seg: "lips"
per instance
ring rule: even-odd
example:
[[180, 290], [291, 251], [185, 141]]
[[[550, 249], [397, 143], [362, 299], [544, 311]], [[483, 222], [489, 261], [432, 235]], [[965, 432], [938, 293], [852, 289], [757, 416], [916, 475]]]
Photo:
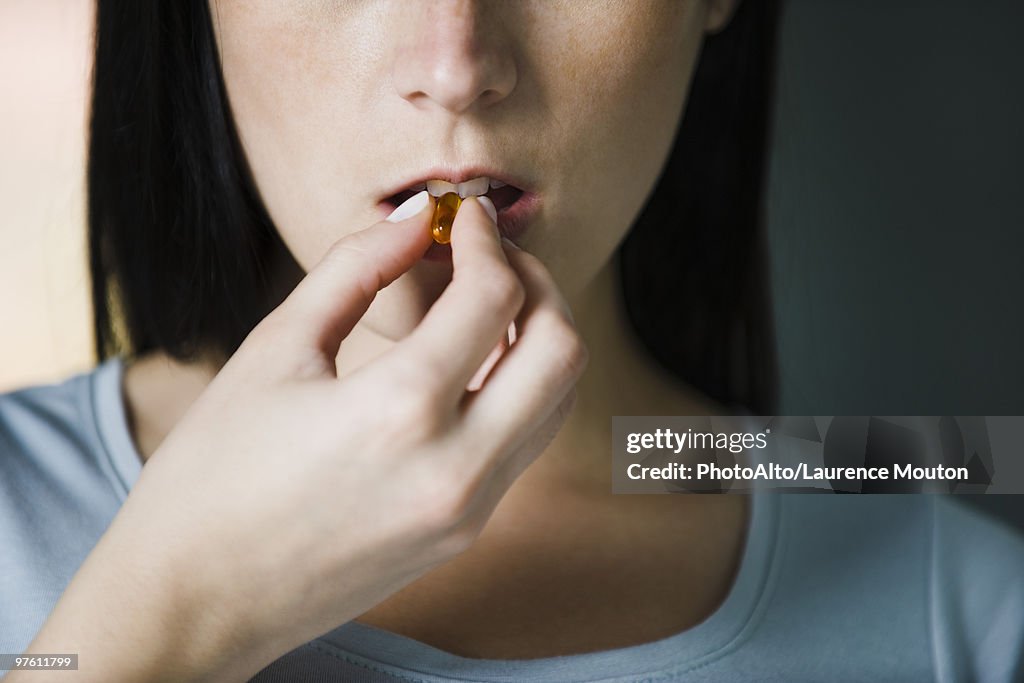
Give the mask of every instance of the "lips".
[[473, 194], [479, 194], [479, 189], [474, 182], [482, 178], [487, 178], [490, 185], [497, 187], [504, 185], [511, 185], [527, 192], [533, 190], [526, 178], [519, 178], [493, 167], [477, 166], [458, 168], [443, 166], [437, 166], [432, 168], [427, 168], [417, 175], [407, 176], [405, 180], [398, 183], [384, 193], [383, 199], [397, 195], [405, 191], [417, 191], [424, 188], [429, 181], [438, 181], [456, 186], [463, 185], [465, 190], [474, 189]]
[[[524, 190], [512, 184], [482, 176], [475, 179], [456, 184], [442, 179], [433, 179], [415, 184], [388, 197], [384, 201], [395, 208], [415, 194], [426, 188], [431, 195], [437, 197], [447, 192], [456, 192], [464, 198], [471, 195], [476, 196], [487, 196], [494, 204], [496, 209], [500, 211], [514, 204], [523, 195]], [[486, 187], [484, 192], [479, 191]]]
[[[487, 169], [477, 168], [453, 172], [435, 169], [386, 196], [378, 203], [385, 216], [412, 196], [425, 189], [436, 197], [450, 191], [458, 192], [461, 196], [480, 196], [482, 190], [487, 189], [482, 194], [492, 201], [498, 213], [498, 228], [502, 236], [516, 242], [526, 230], [540, 206], [540, 196], [528, 188], [522, 180], [502, 176]], [[450, 260], [450, 245], [433, 244], [425, 257], [429, 260]]]
[[[484, 194], [494, 203], [495, 207], [499, 212], [513, 205], [523, 194], [523, 190], [511, 185], [507, 185], [500, 188], [491, 188]], [[421, 190], [405, 190], [384, 200], [393, 208], [397, 208], [398, 206]]]

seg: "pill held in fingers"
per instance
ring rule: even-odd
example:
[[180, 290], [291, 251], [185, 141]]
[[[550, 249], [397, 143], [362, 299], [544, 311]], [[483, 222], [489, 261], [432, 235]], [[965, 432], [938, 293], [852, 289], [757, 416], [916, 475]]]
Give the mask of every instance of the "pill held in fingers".
[[382, 209], [392, 211], [388, 219], [393, 221], [406, 218], [414, 212], [407, 209], [403, 204], [420, 192], [430, 204], [430, 219], [428, 228], [433, 245], [426, 255], [427, 260], [450, 260], [451, 234], [456, 217], [464, 202], [471, 197], [476, 197], [487, 216], [497, 225], [502, 236], [513, 239], [523, 232], [539, 205], [537, 195], [523, 190], [502, 180], [486, 176], [478, 176], [464, 181], [455, 183], [437, 177], [410, 184], [406, 188], [385, 197], [380, 203]]
[[430, 226], [431, 234], [437, 244], [450, 244], [452, 225], [464, 199], [470, 197], [476, 197], [480, 200], [489, 216], [496, 222], [496, 212], [493, 202], [485, 195], [490, 189], [505, 187], [505, 183], [485, 177], [479, 177], [468, 181], [456, 184], [437, 179], [426, 181], [425, 186], [429, 194], [436, 198], [435, 206]]
[[435, 242], [439, 244], [449, 244], [451, 237], [451, 229], [463, 199], [456, 193], [448, 192], [437, 198], [430, 225], [431, 234]]

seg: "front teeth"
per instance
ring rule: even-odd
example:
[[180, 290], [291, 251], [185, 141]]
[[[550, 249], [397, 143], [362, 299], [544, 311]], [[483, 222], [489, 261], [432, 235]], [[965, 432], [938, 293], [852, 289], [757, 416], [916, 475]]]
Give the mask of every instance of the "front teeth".
[[439, 197], [445, 194], [453, 192], [457, 192], [457, 186], [446, 181], [440, 180], [430, 180], [426, 182], [426, 189], [432, 196]]
[[480, 177], [458, 184], [458, 193], [460, 197], [465, 198], [469, 196], [480, 196], [486, 193], [489, 188], [489, 179], [486, 177]]
[[484, 195], [490, 188], [497, 188], [505, 186], [503, 182], [485, 177], [479, 177], [456, 185], [446, 181], [437, 179], [426, 181], [425, 186], [431, 196], [439, 197], [447, 193], [457, 193], [461, 198]]

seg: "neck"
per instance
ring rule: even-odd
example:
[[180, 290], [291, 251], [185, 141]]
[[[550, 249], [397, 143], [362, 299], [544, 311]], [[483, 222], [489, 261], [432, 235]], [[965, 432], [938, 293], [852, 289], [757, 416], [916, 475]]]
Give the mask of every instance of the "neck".
[[587, 288], [572, 304], [575, 319], [589, 351], [590, 361], [587, 369], [577, 386], [577, 401], [573, 412], [555, 440], [531, 468], [535, 476], [585, 487], [597, 493], [607, 493], [611, 488], [611, 465], [612, 417], [618, 415], [695, 415], [714, 414], [716, 409], [710, 400], [676, 378], [654, 360], [634, 333], [625, 308], [616, 261], [611, 259]]
[[[586, 289], [571, 302], [577, 325], [590, 353], [590, 364], [577, 386], [577, 404], [559, 434], [527, 473], [536, 484], [567, 485], [603, 492], [610, 490], [611, 417], [615, 415], [687, 415], [714, 414], [714, 403], [677, 380], [654, 362], [633, 333], [625, 309], [614, 258], [602, 269]], [[139, 359], [126, 370], [125, 391], [129, 419], [142, 459], [146, 460], [220, 368], [216, 359], [188, 365], [160, 355]], [[341, 377], [385, 351], [394, 343], [359, 325], [344, 342], [336, 364]]]
[[[556, 438], [529, 470], [529, 478], [538, 484], [542, 479], [558, 485], [591, 488], [603, 492], [610, 490], [611, 417], [615, 415], [694, 415], [715, 414], [716, 408], [711, 401], [672, 376], [655, 362], [633, 332], [627, 317], [615, 260], [608, 262], [584, 291], [570, 303], [577, 325], [588, 348], [591, 362], [577, 386], [577, 401], [573, 411]], [[349, 373], [383, 352], [394, 343], [359, 325], [344, 342], [337, 361], [339, 377]]]

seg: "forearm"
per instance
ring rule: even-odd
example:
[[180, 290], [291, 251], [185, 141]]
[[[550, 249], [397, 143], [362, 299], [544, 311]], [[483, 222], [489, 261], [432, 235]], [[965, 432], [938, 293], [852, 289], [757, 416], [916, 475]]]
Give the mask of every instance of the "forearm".
[[[236, 614], [229, 613], [230, 601], [210, 600], [202, 589], [204, 579], [201, 562], [193, 562], [158, 539], [142, 539], [117, 530], [117, 520], [86, 560], [65, 591], [51, 615], [25, 652], [30, 653], [78, 653], [78, 672], [62, 671], [59, 680], [86, 682], [99, 681], [246, 681], [274, 657], [269, 653], [259, 653]], [[21, 683], [41, 680], [37, 674], [12, 670], [4, 682]]]

